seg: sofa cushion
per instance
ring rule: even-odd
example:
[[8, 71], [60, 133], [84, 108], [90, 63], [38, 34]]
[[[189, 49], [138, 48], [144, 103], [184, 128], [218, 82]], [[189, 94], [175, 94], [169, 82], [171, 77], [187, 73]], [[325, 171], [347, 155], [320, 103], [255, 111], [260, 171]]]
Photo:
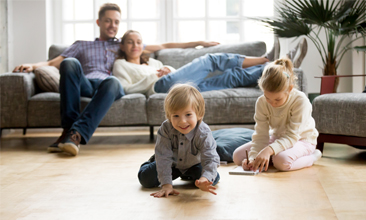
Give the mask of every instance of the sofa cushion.
[[231, 162], [233, 161], [233, 153], [235, 149], [244, 144], [252, 140], [252, 135], [254, 132], [254, 130], [245, 128], [231, 128], [227, 129], [223, 129], [217, 130], [212, 132], [213, 136], [216, 141], [217, 145], [217, 153], [218, 153], [220, 157], [220, 161], [224, 161]]
[[[254, 120], [255, 104], [258, 97], [262, 94], [261, 90], [256, 87], [247, 87], [243, 88], [240, 88], [201, 92], [205, 100], [206, 109], [206, 113], [203, 120], [208, 124], [212, 125], [227, 124], [253, 124]], [[155, 94], [150, 96], [147, 102], [147, 107], [148, 123], [151, 125], [160, 126], [165, 119], [164, 107], [164, 100], [167, 94]]]
[[172, 49], [166, 49], [155, 52], [155, 57], [159, 60], [165, 65], [169, 65], [177, 69], [190, 62], [194, 59], [204, 55], [208, 53], [233, 53], [245, 55], [250, 56], [259, 56], [263, 55], [266, 51], [266, 46], [264, 42], [259, 41], [255, 42], [250, 42], [238, 44], [219, 45], [200, 49], [191, 48], [183, 49], [178, 48]]
[[59, 71], [56, 67], [52, 66], [43, 66], [38, 68], [34, 71], [36, 83], [41, 90], [45, 92], [59, 92], [59, 82], [60, 76]]
[[333, 93], [331, 94], [327, 94], [321, 95], [317, 97], [313, 100], [313, 111], [312, 115], [316, 123], [316, 127], [319, 132], [320, 133], [338, 135], [344, 135], [362, 137], [366, 137], [366, 116], [365, 112], [366, 106], [366, 93]]
[[61, 55], [62, 52], [70, 46], [65, 45], [61, 45], [55, 44], [50, 46], [48, 54], [49, 60], [51, 60], [55, 58], [60, 55]]
[[[122, 98], [114, 102], [101, 122], [99, 126], [112, 126], [135, 125], [147, 125], [146, 104], [146, 97], [141, 94], [131, 94], [122, 97]], [[29, 99], [28, 112], [28, 127], [61, 127], [60, 112], [60, 95], [57, 93], [46, 92], [37, 94]], [[81, 101], [81, 109], [84, 109], [91, 99], [82, 96]]]

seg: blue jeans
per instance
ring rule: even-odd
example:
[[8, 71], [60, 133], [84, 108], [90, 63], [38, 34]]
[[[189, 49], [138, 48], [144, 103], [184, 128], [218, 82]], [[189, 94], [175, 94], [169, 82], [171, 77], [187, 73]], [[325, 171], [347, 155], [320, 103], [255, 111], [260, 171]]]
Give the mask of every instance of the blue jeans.
[[[87, 79], [84, 74], [80, 62], [74, 58], [65, 58], [60, 65], [60, 82], [61, 112], [61, 122], [62, 128], [78, 131], [82, 137], [81, 144], [86, 144], [89, 140], [114, 101], [120, 98], [125, 94], [121, 84], [117, 78], [110, 76], [103, 80], [99, 79]], [[80, 114], [80, 97], [91, 97], [91, 100], [84, 110]]]
[[[142, 164], [138, 173], [138, 178], [140, 183], [143, 187], [148, 188], [159, 187], [160, 183], [158, 179], [158, 175], [156, 165], [156, 161], [152, 162], [146, 162]], [[191, 167], [184, 173], [183, 173], [178, 169], [174, 167], [172, 167], [172, 180], [174, 180], [180, 177], [183, 179], [192, 180], [194, 181], [200, 178], [202, 173], [202, 167], [201, 163], [200, 163]], [[216, 185], [220, 179], [220, 176], [218, 172], [217, 175], [212, 185]]]
[[[250, 85], [255, 84], [262, 74], [265, 65], [258, 65], [243, 69], [242, 66], [245, 56], [237, 54], [221, 53], [217, 53], [213, 54], [207, 54], [196, 59], [180, 68], [175, 72], [162, 77], [155, 83], [154, 90], [158, 93], [167, 93], [172, 86], [177, 83], [194, 83], [201, 92], [215, 90], [249, 86]], [[221, 71], [224, 73], [208, 78], [206, 78], [209, 73], [216, 71], [217, 70]]]

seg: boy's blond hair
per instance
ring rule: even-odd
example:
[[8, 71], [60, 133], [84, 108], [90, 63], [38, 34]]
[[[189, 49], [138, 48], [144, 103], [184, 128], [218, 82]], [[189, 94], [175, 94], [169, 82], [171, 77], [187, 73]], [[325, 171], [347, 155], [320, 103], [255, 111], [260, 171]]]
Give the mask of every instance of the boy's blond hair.
[[205, 103], [203, 98], [200, 92], [194, 87], [188, 84], [175, 84], [170, 90], [166, 98], [165, 99], [164, 106], [166, 117], [170, 121], [173, 113], [181, 109], [184, 109], [191, 105], [199, 119], [199, 123], [201, 121], [205, 113]]
[[282, 59], [278, 59], [271, 63], [266, 66], [261, 77], [258, 82], [258, 84], [262, 91], [275, 92], [273, 93], [280, 92], [287, 90], [292, 84], [296, 89], [297, 87], [297, 77], [293, 72], [293, 65], [291, 61], [287, 58], [280, 58]]

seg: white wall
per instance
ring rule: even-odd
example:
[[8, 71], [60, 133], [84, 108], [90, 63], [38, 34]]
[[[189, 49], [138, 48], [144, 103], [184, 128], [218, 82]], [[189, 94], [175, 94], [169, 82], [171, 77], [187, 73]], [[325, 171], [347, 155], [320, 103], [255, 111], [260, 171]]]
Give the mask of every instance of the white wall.
[[1, 51], [0, 56], [0, 73], [7, 72], [8, 70], [8, 28], [7, 30], [8, 24], [8, 16], [7, 9], [8, 7], [7, 0], [0, 0], [0, 34], [1, 32], [0, 39], [0, 47]]
[[9, 69], [12, 70], [17, 65], [24, 63], [32, 63], [47, 60], [47, 50], [48, 52], [47, 43], [46, 18], [46, 0], [12, 0], [11, 8], [9, 8], [9, 20], [11, 20], [11, 27], [8, 28], [9, 32], [9, 56]]
[[[365, 53], [361, 52], [357, 52], [358, 51], [352, 51], [352, 58], [353, 75], [366, 75], [366, 58]], [[353, 91], [354, 92], [356, 93], [364, 90], [365, 89], [366, 81], [366, 77], [353, 77], [352, 81]], [[366, 44], [366, 41], [363, 39], [357, 39], [353, 44], [353, 46], [357, 46], [364, 45]]]
[[[301, 68], [304, 72], [306, 76], [308, 84], [308, 93], [320, 93], [320, 78], [315, 78], [315, 76], [323, 76], [323, 63], [320, 55], [313, 42], [307, 37], [308, 49], [307, 54], [302, 63]], [[352, 65], [352, 51], [348, 51], [344, 56], [338, 68], [337, 73], [339, 75], [349, 75], [354, 74], [352, 69], [359, 64], [360, 68], [365, 65], [362, 62]], [[297, 39], [293, 38], [280, 40], [281, 46], [281, 56], [285, 56], [288, 50], [294, 48], [297, 44], [303, 37]], [[352, 78], [341, 78], [340, 83], [338, 88], [338, 92], [352, 92]], [[320, 33], [320, 37], [325, 43], [325, 35]], [[347, 39], [346, 42], [350, 42]]]

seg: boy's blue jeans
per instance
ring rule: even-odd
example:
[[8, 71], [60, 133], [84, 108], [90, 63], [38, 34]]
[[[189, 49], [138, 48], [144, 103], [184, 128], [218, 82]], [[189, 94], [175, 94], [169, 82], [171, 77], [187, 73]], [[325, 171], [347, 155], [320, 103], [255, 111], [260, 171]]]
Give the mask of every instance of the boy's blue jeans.
[[[125, 94], [121, 84], [117, 78], [110, 76], [103, 80], [99, 79], [87, 79], [84, 74], [80, 62], [74, 58], [65, 58], [60, 65], [60, 82], [61, 112], [61, 122], [62, 128], [78, 131], [82, 137], [81, 144], [86, 144], [89, 140], [114, 101], [120, 98]], [[81, 96], [91, 98], [91, 100], [84, 110], [80, 114], [80, 100]]]
[[[201, 92], [215, 90], [249, 86], [250, 85], [255, 84], [262, 74], [265, 65], [258, 65], [243, 69], [242, 66], [245, 56], [237, 54], [223, 53], [217, 53], [213, 54], [207, 54], [196, 59], [180, 68], [175, 72], [162, 77], [155, 83], [154, 90], [158, 93], [167, 93], [172, 86], [177, 83], [193, 83]], [[208, 78], [206, 78], [209, 73], [216, 71], [217, 70], [221, 71], [224, 73]]]
[[[152, 162], [146, 162], [142, 164], [138, 173], [138, 178], [140, 182], [140, 183], [143, 187], [148, 188], [159, 187], [160, 183], [158, 179], [158, 175], [156, 165], [156, 161]], [[184, 173], [183, 173], [178, 169], [174, 167], [172, 167], [172, 180], [174, 180], [180, 177], [183, 179], [189, 180], [193, 180], [194, 181], [200, 178], [202, 173], [202, 167], [201, 163], [200, 163], [191, 167]], [[220, 176], [218, 172], [217, 175], [212, 185], [216, 185], [220, 179]]]

